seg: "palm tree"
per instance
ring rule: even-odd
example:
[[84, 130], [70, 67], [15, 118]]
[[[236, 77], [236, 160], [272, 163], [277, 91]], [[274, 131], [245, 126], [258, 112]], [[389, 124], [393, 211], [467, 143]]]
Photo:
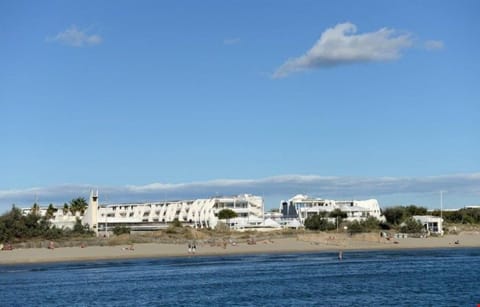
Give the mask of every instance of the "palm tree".
[[50, 219], [52, 218], [54, 214], [57, 210], [53, 205], [54, 204], [49, 204], [48, 208], [46, 212], [46, 216], [45, 214], [46, 219]]
[[31, 210], [32, 214], [38, 215], [36, 214], [38, 214], [40, 209], [38, 204], [35, 202], [33, 205]]
[[87, 202], [86, 202], [85, 198], [81, 197], [77, 197], [79, 198], [72, 199], [70, 202], [70, 210], [74, 215], [76, 212], [80, 212], [81, 215], [83, 215], [88, 206]]
[[67, 203], [65, 203], [63, 209], [63, 214], [66, 215], [68, 213], [69, 209], [69, 207]]

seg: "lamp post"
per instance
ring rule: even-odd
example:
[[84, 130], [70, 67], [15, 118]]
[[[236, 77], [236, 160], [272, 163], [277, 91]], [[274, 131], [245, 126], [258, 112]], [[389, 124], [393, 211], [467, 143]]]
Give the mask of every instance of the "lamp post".
[[443, 222], [443, 193], [447, 191], [445, 191], [441, 190], [440, 193], [440, 202], [441, 208], [440, 207], [441, 218]]

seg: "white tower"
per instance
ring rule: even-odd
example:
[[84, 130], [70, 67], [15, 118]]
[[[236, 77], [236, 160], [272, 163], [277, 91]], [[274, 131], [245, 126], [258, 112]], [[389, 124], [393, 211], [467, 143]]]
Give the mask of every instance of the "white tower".
[[89, 202], [87, 210], [86, 210], [82, 220], [82, 224], [85, 225], [89, 224], [88, 225], [90, 230], [93, 230], [98, 236], [98, 221], [97, 217], [98, 211], [98, 190], [94, 193], [93, 189], [90, 194]]

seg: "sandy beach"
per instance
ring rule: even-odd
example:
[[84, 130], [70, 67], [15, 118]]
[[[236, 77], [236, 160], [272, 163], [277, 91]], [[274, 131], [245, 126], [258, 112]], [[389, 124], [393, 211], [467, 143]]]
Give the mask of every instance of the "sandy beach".
[[[417, 249], [440, 248], [480, 247], [480, 232], [471, 232], [457, 235], [448, 235], [441, 237], [393, 239], [388, 240], [373, 234], [361, 234], [353, 237], [343, 234], [329, 234], [323, 233], [298, 235], [294, 237], [255, 241], [254, 245], [244, 242], [222, 245], [214, 245], [197, 242], [195, 256], [247, 254], [279, 253], [314, 252], [331, 251], [368, 250]], [[53, 262], [80, 261], [115, 259], [148, 258], [175, 257], [194, 256], [188, 253], [188, 246], [184, 244], [143, 243], [134, 245], [132, 250], [130, 245], [108, 246], [64, 247], [52, 249], [42, 248], [35, 248], [15, 249], [11, 251], [0, 251], [0, 264], [44, 263]]]

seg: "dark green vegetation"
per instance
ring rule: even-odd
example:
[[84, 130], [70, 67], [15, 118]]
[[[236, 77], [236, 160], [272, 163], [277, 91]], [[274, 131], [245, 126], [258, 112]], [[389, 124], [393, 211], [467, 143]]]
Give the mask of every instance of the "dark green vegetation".
[[237, 217], [237, 213], [230, 209], [222, 209], [218, 214], [218, 218], [221, 219], [231, 219]]
[[[455, 211], [445, 211], [442, 213], [445, 222], [455, 224], [480, 224], [480, 208], [465, 208]], [[441, 215], [440, 210], [435, 210], [437, 211], [432, 212], [432, 215], [439, 216]]]
[[427, 208], [411, 205], [406, 207], [402, 206], [391, 207], [381, 210], [386, 219], [388, 224], [395, 226], [403, 223], [411, 217], [415, 215], [431, 215], [440, 217], [442, 215], [445, 222], [455, 224], [480, 224], [480, 208], [465, 208], [454, 211], [446, 211], [440, 212], [440, 210], [436, 210], [432, 212], [427, 212]]
[[402, 224], [400, 228], [400, 232], [403, 233], [420, 233], [424, 231], [424, 228], [422, 224], [413, 218], [411, 217], [407, 219]]
[[78, 219], [73, 229], [60, 229], [55, 227], [51, 227], [49, 220], [45, 217], [41, 217], [37, 212], [33, 211], [27, 215], [23, 215], [20, 209], [13, 207], [10, 211], [0, 217], [0, 242], [17, 242], [35, 238], [48, 240], [74, 236], [91, 236], [94, 234], [81, 225], [80, 219]]
[[47, 220], [39, 217], [35, 211], [24, 217], [20, 209], [13, 207], [10, 212], [0, 216], [0, 242], [8, 242], [36, 237], [42, 237], [49, 238], [56, 237], [57, 233], [56, 229], [51, 229]]
[[[340, 228], [347, 226], [348, 232], [352, 234], [356, 233], [376, 231], [380, 229], [384, 230], [393, 229], [403, 233], [421, 233], [423, 230], [422, 224], [412, 218], [414, 215], [424, 215], [443, 216], [445, 223], [458, 224], [480, 224], [480, 208], [466, 208], [455, 211], [445, 211], [441, 213], [439, 210], [428, 212], [427, 208], [413, 205], [407, 206], [398, 206], [386, 208], [381, 210], [387, 222], [383, 223], [372, 217], [362, 222], [344, 222], [343, 220], [347, 215], [339, 210], [332, 211], [329, 215], [326, 211], [308, 217], [305, 221], [305, 226], [307, 229], [325, 231], [337, 229], [336, 225], [337, 221]], [[336, 218], [334, 223], [331, 218]]]
[[348, 232], [351, 234], [366, 232], [379, 231], [377, 230], [388, 228], [382, 223], [377, 219], [373, 217], [370, 217], [365, 220], [360, 222], [356, 221], [354, 221], [346, 225], [348, 228]]
[[423, 207], [419, 207], [414, 205], [408, 206], [398, 206], [386, 208], [381, 211], [385, 217], [388, 224], [393, 226], [397, 226], [401, 224], [411, 217], [415, 215], [427, 215], [427, 208]]
[[349, 233], [353, 234], [354, 233], [368, 232], [375, 231], [381, 228], [384, 228], [384, 225], [374, 217], [370, 217], [364, 221], [344, 222], [344, 220], [347, 216], [347, 214], [338, 209], [336, 209], [329, 213], [325, 212], [321, 212], [308, 217], [305, 221], [305, 228], [311, 230], [327, 231], [337, 229], [344, 229], [345, 225], [347, 228]]
[[123, 226], [115, 226], [113, 229], [113, 233], [118, 236], [118, 235], [125, 234], [130, 234], [131, 229], [129, 227]]
[[331, 222], [325, 215], [317, 214], [308, 217], [305, 221], [305, 228], [311, 230], [327, 231], [337, 229], [341, 229], [343, 230], [346, 225], [347, 231], [352, 234], [356, 233], [369, 232], [376, 231], [382, 228], [383, 224], [374, 217], [370, 217], [365, 220], [360, 222], [356, 221], [350, 222], [344, 222], [342, 218], [335, 217], [335, 222]]
[[336, 229], [336, 225], [325, 218], [325, 215], [321, 214], [316, 214], [307, 218], [304, 223], [306, 229], [314, 230], [325, 231]]
[[[56, 209], [50, 204], [44, 217], [41, 217], [39, 213], [39, 205], [33, 204], [31, 212], [27, 215], [23, 215], [21, 210], [13, 205], [10, 211], [0, 216], [0, 242], [18, 242], [33, 239], [45, 239], [50, 240], [68, 237], [89, 236], [93, 236], [94, 233], [89, 230], [81, 224], [81, 220], [77, 219], [76, 223], [72, 229], [62, 229], [52, 226], [49, 220], [53, 216]], [[77, 198], [71, 200], [70, 205], [65, 204], [63, 209], [65, 213], [69, 211], [74, 214], [76, 211], [83, 213], [88, 206], [84, 198]]]
[[80, 212], [81, 215], [83, 215], [88, 206], [88, 203], [87, 203], [85, 198], [80, 197], [78, 198], [72, 199], [72, 200], [69, 207], [72, 214], [75, 214], [76, 212]]

